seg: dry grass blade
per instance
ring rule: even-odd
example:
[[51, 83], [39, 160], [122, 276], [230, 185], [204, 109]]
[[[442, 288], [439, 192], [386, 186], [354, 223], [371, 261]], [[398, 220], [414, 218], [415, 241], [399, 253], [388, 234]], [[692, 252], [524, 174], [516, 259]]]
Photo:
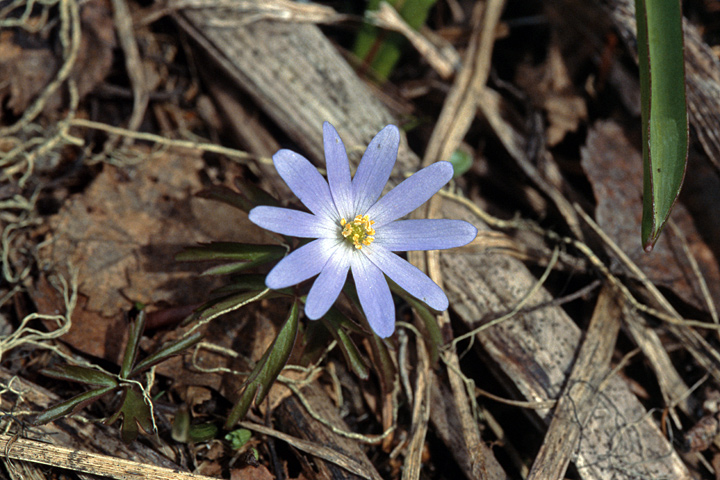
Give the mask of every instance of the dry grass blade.
[[451, 155], [459, 146], [475, 116], [476, 107], [479, 100], [478, 95], [485, 87], [488, 76], [497, 26], [505, 4], [504, 0], [491, 0], [486, 3], [477, 3], [472, 17], [476, 20], [469, 48], [464, 60], [464, 64], [445, 102], [441, 113], [429, 142], [423, 161], [423, 167], [436, 161], [449, 159]]
[[421, 336], [417, 331], [417, 352], [420, 363], [417, 371], [412, 414], [411, 436], [406, 457], [406, 462], [402, 477], [403, 480], [412, 480], [419, 479], [421, 474], [423, 448], [425, 443], [431, 407], [430, 402], [430, 394], [434, 378], [430, 373], [430, 363], [427, 350]]
[[128, 125], [128, 129], [137, 131], [142, 121], [149, 102], [149, 94], [146, 83], [144, 70], [137, 43], [135, 38], [132, 21], [129, 8], [125, 0], [113, 0], [115, 26], [125, 57], [125, 62], [128, 75], [132, 86], [133, 94], [133, 110]]
[[6, 458], [42, 464], [67, 469], [71, 471], [88, 473], [120, 480], [136, 480], [140, 478], [156, 480], [196, 480], [208, 479], [212, 478], [157, 466], [109, 456], [52, 445], [47, 443], [4, 435], [0, 435], [0, 450]]

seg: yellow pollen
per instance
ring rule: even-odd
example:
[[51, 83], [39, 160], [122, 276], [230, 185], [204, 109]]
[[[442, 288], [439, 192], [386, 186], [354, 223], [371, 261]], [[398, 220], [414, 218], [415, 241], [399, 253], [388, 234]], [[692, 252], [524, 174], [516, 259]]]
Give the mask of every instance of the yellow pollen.
[[362, 247], [370, 245], [374, 240], [375, 230], [372, 226], [375, 222], [369, 219], [369, 215], [357, 215], [351, 222], [347, 222], [345, 218], [341, 218], [340, 225], [343, 227], [342, 234], [345, 238], [352, 242], [356, 249], [362, 249]]

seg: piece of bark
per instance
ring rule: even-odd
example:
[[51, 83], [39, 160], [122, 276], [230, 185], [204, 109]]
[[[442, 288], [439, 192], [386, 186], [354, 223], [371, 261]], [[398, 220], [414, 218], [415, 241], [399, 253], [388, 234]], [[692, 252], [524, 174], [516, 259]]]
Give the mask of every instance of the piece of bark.
[[[365, 94], [367, 89], [354, 72], [318, 28], [312, 25], [270, 21], [248, 22], [241, 11], [206, 8], [180, 11], [173, 16], [183, 30], [249, 94], [254, 100], [302, 149], [311, 159], [320, 160], [324, 158], [322, 143], [316, 140], [322, 137], [322, 123], [327, 120], [338, 129], [347, 148], [365, 147], [381, 128], [395, 120], [375, 97]], [[217, 20], [223, 20], [224, 26], [216, 28]], [[233, 21], [237, 23], [237, 28], [227, 28]], [[355, 160], [360, 158], [356, 151]]]
[[583, 427], [592, 413], [602, 389], [602, 382], [609, 371], [610, 364], [621, 323], [621, 311], [618, 302], [618, 293], [609, 287], [605, 287], [601, 291], [586, 335], [562, 393], [558, 400], [545, 438], [528, 476], [528, 480], [550, 480], [563, 478], [573, 453], [579, 442]]
[[[598, 403], [586, 423], [581, 426], [581, 441], [573, 461], [582, 479], [632, 478], [634, 474], [642, 478], [666, 477], [678, 479], [689, 478], [686, 467], [625, 383], [617, 375], [609, 379], [599, 396]], [[514, 386], [529, 401], [544, 401], [557, 398], [567, 381], [567, 374], [572, 366], [581, 337], [581, 331], [562, 309], [552, 307], [517, 315], [476, 334], [476, 340], [499, 368], [500, 377]], [[488, 313], [509, 311], [537, 281], [518, 260], [490, 252], [470, 255], [449, 252], [440, 255], [445, 271], [453, 273], [445, 276], [446, 291], [452, 305], [469, 329], [478, 328]], [[472, 222], [482, 231], [488, 228], [452, 202], [445, 202], [444, 211], [449, 218], [462, 218]], [[552, 299], [542, 287], [527, 305], [542, 304]], [[537, 414], [548, 424], [552, 418], [550, 410], [537, 409]]]

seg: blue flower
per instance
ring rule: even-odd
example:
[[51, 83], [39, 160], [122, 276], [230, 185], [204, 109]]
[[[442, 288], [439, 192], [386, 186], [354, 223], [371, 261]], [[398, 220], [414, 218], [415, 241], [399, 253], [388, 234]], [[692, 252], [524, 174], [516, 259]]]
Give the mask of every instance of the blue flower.
[[406, 291], [436, 311], [448, 309], [449, 302], [442, 289], [420, 270], [394, 253], [398, 251], [445, 249], [465, 245], [476, 237], [477, 229], [466, 221], [441, 219], [420, 219], [398, 220], [427, 201], [453, 177], [453, 167], [448, 161], [437, 162], [417, 172], [380, 198], [396, 160], [400, 137], [397, 127], [389, 125], [377, 134], [369, 145], [352, 180], [347, 154], [343, 143], [334, 127], [325, 121], [323, 128], [325, 154], [327, 166], [327, 181], [306, 158], [290, 150], [280, 150], [272, 158], [280, 176], [311, 213], [277, 207], [259, 206], [250, 211], [249, 220], [261, 227], [283, 235], [316, 239], [292, 252], [275, 266], [266, 277], [266, 285], [272, 289], [286, 288], [318, 275], [308, 294], [305, 309], [308, 318], [317, 319], [323, 316], [335, 302], [347, 278], [348, 271], [352, 271], [359, 299], [370, 326], [382, 338], [392, 335], [395, 327], [395, 311], [391, 294], [385, 275]]

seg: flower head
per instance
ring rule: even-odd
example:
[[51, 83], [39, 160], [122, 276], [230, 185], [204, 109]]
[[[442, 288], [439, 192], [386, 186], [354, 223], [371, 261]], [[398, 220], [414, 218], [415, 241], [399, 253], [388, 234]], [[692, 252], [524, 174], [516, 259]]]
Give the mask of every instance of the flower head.
[[321, 318], [334, 304], [351, 270], [362, 307], [372, 329], [382, 338], [393, 334], [395, 323], [395, 309], [385, 275], [409, 293], [439, 312], [448, 308], [448, 300], [442, 289], [421, 271], [394, 253], [400, 251], [445, 249], [464, 245], [475, 239], [477, 229], [466, 221], [441, 219], [398, 220], [423, 204], [453, 177], [453, 166], [448, 162], [437, 162], [417, 172], [380, 198], [396, 160], [400, 137], [397, 127], [389, 125], [379, 132], [367, 147], [355, 175], [351, 178], [349, 162], [344, 145], [334, 127], [325, 121], [323, 128], [325, 154], [327, 166], [327, 181], [306, 158], [289, 150], [280, 150], [272, 157], [278, 173], [311, 213], [276, 207], [260, 206], [250, 210], [249, 219], [257, 225], [274, 232], [291, 236], [316, 239], [291, 253], [277, 264], [266, 277], [266, 285], [273, 290], [294, 285], [318, 275], [307, 296], [305, 312], [310, 319]]

